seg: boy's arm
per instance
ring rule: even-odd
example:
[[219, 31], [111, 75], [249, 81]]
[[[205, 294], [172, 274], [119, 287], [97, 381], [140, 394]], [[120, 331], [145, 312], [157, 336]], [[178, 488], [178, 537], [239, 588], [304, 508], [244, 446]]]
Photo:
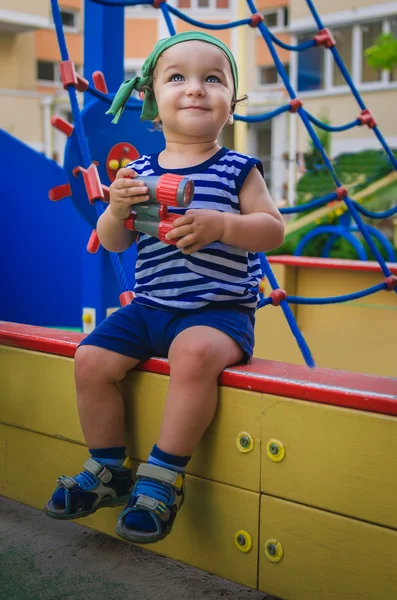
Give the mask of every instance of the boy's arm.
[[126, 229], [124, 225], [124, 221], [114, 217], [109, 205], [104, 212], [99, 218], [97, 224], [97, 232], [100, 243], [108, 251], [117, 253], [122, 252], [130, 247], [134, 242], [137, 236], [136, 232]]
[[260, 252], [272, 250], [282, 245], [284, 238], [285, 224], [282, 216], [271, 198], [265, 182], [257, 168], [252, 168], [243, 185], [239, 195], [240, 208], [241, 214], [222, 213], [224, 219], [223, 234], [220, 240], [222, 243], [253, 252]]
[[169, 240], [180, 238], [176, 245], [185, 254], [190, 254], [215, 241], [220, 241], [225, 244], [252, 252], [262, 252], [277, 248], [283, 243], [285, 226], [283, 218], [272, 200], [262, 177], [258, 170], [254, 167], [247, 176], [239, 195], [240, 208], [241, 214], [232, 214], [213, 210], [199, 209], [188, 210], [185, 215], [175, 220], [173, 230], [165, 236]]

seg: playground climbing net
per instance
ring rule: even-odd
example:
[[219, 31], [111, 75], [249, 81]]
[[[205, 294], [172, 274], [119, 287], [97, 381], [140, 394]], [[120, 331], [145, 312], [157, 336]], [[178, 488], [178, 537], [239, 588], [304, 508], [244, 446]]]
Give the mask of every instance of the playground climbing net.
[[[253, 0], [245, 0], [252, 16], [234, 22], [218, 24], [205, 23], [191, 18], [164, 0], [88, 0], [94, 3], [110, 7], [122, 7], [146, 4], [161, 10], [170, 34], [176, 34], [171, 14], [193, 26], [214, 31], [243, 26], [257, 27], [274, 61], [275, 66], [289, 96], [289, 102], [275, 110], [260, 115], [250, 116], [235, 115], [235, 119], [248, 122], [266, 121], [286, 112], [295, 113], [300, 117], [335, 185], [334, 191], [322, 197], [297, 206], [282, 208], [281, 213], [297, 213], [324, 206], [337, 200], [343, 201], [348, 212], [379, 264], [384, 277], [383, 281], [369, 288], [337, 297], [309, 298], [288, 295], [286, 291], [281, 289], [265, 255], [260, 255], [263, 274], [270, 284], [272, 291], [268, 297], [261, 296], [259, 307], [269, 305], [280, 306], [308, 366], [315, 366], [310, 350], [295, 320], [289, 304], [323, 304], [344, 302], [364, 297], [381, 290], [397, 291], [397, 277], [393, 275], [374, 241], [361, 215], [377, 219], [384, 219], [397, 213], [397, 206], [380, 213], [370, 211], [351, 199], [347, 188], [342, 185], [322, 145], [313, 125], [328, 131], [343, 131], [359, 126], [366, 126], [374, 132], [396, 172], [397, 161], [379, 128], [371, 110], [367, 108], [338, 51], [331, 31], [325, 27], [312, 1], [306, 0], [319, 32], [310, 40], [298, 45], [290, 45], [278, 39], [267, 27]], [[317, 119], [307, 111], [293, 89], [285, 68], [276, 51], [276, 45], [288, 51], [303, 52], [314, 47], [324, 47], [330, 52], [360, 108], [360, 113], [354, 121], [340, 126], [332, 126]], [[75, 169], [83, 174], [85, 186], [89, 200], [94, 203], [98, 216], [103, 212], [107, 189], [100, 181], [96, 166], [91, 157], [78, 102], [76, 92], [87, 92], [110, 105], [112, 98], [108, 93], [104, 76], [99, 72], [93, 73], [93, 85], [77, 73], [68, 53], [58, 0], [50, 0], [61, 56], [61, 74], [64, 88], [68, 91], [75, 127], [64, 121], [53, 124], [70, 136], [75, 130], [83, 164]], [[122, 292], [121, 303], [129, 301], [132, 296], [118, 255], [110, 253], [113, 267]], [[95, 234], [88, 250], [95, 251]], [[132, 99], [127, 104], [127, 109], [133, 105], [138, 100]]]

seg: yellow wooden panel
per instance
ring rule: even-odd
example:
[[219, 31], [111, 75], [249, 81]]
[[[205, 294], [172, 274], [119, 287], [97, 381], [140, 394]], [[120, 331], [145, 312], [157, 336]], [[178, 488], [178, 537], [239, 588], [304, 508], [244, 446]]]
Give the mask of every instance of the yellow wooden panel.
[[[263, 396], [263, 405], [261, 490], [265, 493], [380, 524], [397, 528], [397, 418], [389, 416], [270, 396]], [[266, 453], [266, 443], [273, 438], [282, 442], [286, 450], [285, 459], [279, 462], [272, 461]]]
[[[259, 589], [286, 600], [395, 600], [397, 587], [397, 532], [384, 528], [267, 496], [261, 496], [261, 511], [259, 565]], [[280, 562], [271, 562], [265, 555], [266, 540], [277, 540], [282, 546], [284, 554]]]
[[[260, 471], [261, 394], [224, 387], [221, 387], [217, 412], [214, 420], [208, 429], [188, 466], [188, 472], [209, 479], [259, 492]], [[128, 437], [131, 441], [129, 454], [141, 461], [146, 460], [159, 434], [168, 386], [168, 377], [149, 373], [138, 372], [129, 374], [124, 385], [127, 411], [127, 425]], [[244, 453], [239, 452], [236, 442], [237, 435], [243, 431], [249, 433], [256, 443], [252, 452]]]
[[[172, 533], [165, 541], [146, 547], [151, 550], [251, 587], [257, 588], [258, 552], [259, 494], [193, 477], [187, 475], [186, 490], [186, 501], [177, 519]], [[85, 449], [79, 445], [13, 427], [0, 425], [0, 494], [42, 510], [42, 508], [56, 487], [56, 478], [63, 473], [78, 473], [86, 457]], [[77, 520], [78, 523], [116, 537], [114, 530], [117, 517], [122, 508], [103, 509], [92, 516]], [[253, 546], [249, 553], [242, 553], [234, 543], [234, 535], [241, 529], [245, 530], [252, 536]]]
[[[297, 314], [298, 324], [305, 333], [306, 340], [313, 351], [318, 366], [395, 377], [397, 373], [396, 361], [397, 341], [397, 309], [396, 294], [384, 291], [347, 303], [311, 307], [307, 305], [299, 306]], [[354, 272], [347, 270], [340, 270], [300, 268], [298, 278], [297, 294], [306, 297], [315, 296], [320, 297], [345, 294], [361, 290], [381, 282], [383, 277], [381, 273], [365, 272]]]
[[84, 439], [80, 426], [77, 411], [73, 372], [74, 361], [69, 358], [16, 348], [8, 347], [0, 347], [0, 365], [1, 375], [0, 379], [2, 387], [0, 394], [3, 400], [0, 406], [0, 422], [10, 424], [56, 437], [58, 436], [84, 444]]
[[[0, 408], [0, 422], [85, 444], [78, 418], [75, 396], [72, 359], [19, 349], [5, 347], [1, 350], [0, 362], [4, 387], [0, 395], [5, 399]], [[188, 468], [188, 473], [259, 492], [260, 466], [261, 396], [257, 393], [222, 387], [216, 417], [206, 433]], [[158, 437], [168, 385], [168, 377], [152, 373], [136, 372], [128, 376], [124, 386], [126, 402], [126, 437], [131, 457], [145, 462]], [[254, 451], [247, 453], [238, 452], [236, 438], [241, 431], [249, 433], [255, 441]]]

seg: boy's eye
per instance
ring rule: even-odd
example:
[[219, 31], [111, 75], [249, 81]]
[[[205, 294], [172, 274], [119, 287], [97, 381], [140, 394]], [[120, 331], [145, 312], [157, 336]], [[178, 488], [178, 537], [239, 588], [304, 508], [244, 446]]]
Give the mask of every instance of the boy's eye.
[[214, 75], [210, 75], [206, 78], [206, 82], [207, 81], [211, 83], [220, 83], [220, 78]]
[[184, 80], [184, 77], [180, 74], [174, 74], [170, 77], [170, 81], [172, 81], [179, 82]]

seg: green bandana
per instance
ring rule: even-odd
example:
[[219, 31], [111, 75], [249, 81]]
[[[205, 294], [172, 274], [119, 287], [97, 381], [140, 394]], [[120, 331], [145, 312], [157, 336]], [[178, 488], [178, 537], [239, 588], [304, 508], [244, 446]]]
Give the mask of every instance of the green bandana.
[[[127, 102], [133, 91], [141, 88], [145, 86], [152, 88], [153, 82], [153, 73], [158, 60], [162, 53], [169, 48], [178, 43], [189, 41], [202, 41], [213, 44], [221, 49], [226, 55], [230, 63], [234, 82], [235, 93], [237, 96], [238, 80], [237, 66], [233, 55], [227, 46], [222, 42], [216, 38], [206, 33], [199, 31], [188, 31], [160, 40], [156, 45], [153, 51], [146, 59], [143, 65], [142, 72], [142, 77], [137, 77], [124, 81], [117, 92], [110, 108], [106, 113], [114, 115], [113, 123], [118, 123]], [[141, 120], [148, 120], [153, 121], [158, 115], [158, 107], [153, 93], [146, 91], [144, 97], [143, 106], [141, 114]]]

